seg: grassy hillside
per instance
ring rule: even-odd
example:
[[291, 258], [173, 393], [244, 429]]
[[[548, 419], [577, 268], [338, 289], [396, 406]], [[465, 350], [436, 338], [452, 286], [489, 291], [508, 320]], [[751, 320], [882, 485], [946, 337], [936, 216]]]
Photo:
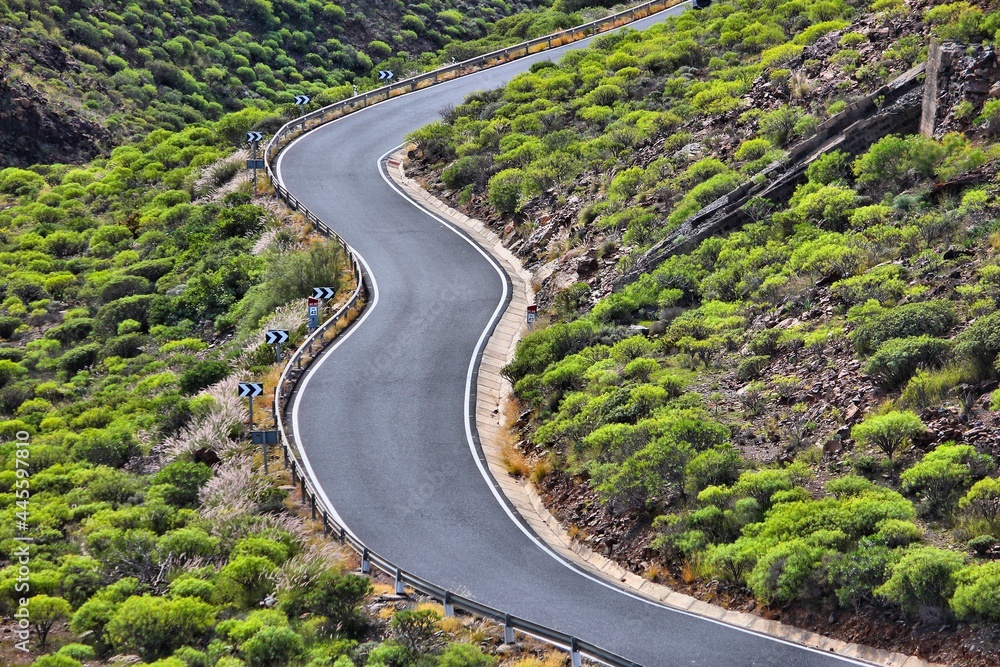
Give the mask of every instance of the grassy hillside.
[[487, 3], [459, 0], [407, 3], [384, 0], [336, 3], [313, 0], [255, 0], [249, 3], [226, 0], [184, 0], [120, 2], [1, 0], [0, 9], [0, 137], [0, 167], [91, 158], [117, 144], [159, 128], [175, 130], [246, 107], [297, 113], [292, 101], [298, 93], [313, 97], [313, 108], [350, 96], [354, 84], [362, 91], [376, 86], [379, 69], [392, 69], [402, 77], [454, 57], [463, 58], [583, 20], [578, 10], [601, 2], [558, 2], [550, 8], [551, 0], [498, 0]]
[[[987, 3], [819, 2], [747, 2], [720, 2], [642, 33], [602, 37], [593, 49], [569, 55], [556, 65], [541, 64], [500, 91], [476, 94], [443, 121], [415, 133], [417, 170], [444, 184], [453, 200], [489, 220], [539, 274], [546, 326], [524, 338], [506, 372], [528, 414], [517, 426], [522, 454], [508, 452], [511, 473], [532, 476], [580, 538], [638, 572], [717, 601], [786, 618], [851, 639], [878, 643], [957, 664], [993, 664], [998, 654], [994, 638], [1000, 613], [995, 595], [1000, 547], [998, 460], [1000, 317], [993, 275], [999, 271], [997, 103], [959, 101], [950, 117], [960, 130], [938, 138], [889, 136], [856, 157], [833, 151], [814, 163], [790, 202], [752, 201], [752, 224], [669, 259], [622, 291], [606, 296], [610, 283], [643, 251], [713, 199], [756, 176], [825, 118], [924, 58], [929, 36], [992, 45], [1000, 20]], [[919, 629], [937, 632], [944, 625], [952, 630], [929, 642]], [[654, 332], [641, 336], [627, 327], [637, 323]]]

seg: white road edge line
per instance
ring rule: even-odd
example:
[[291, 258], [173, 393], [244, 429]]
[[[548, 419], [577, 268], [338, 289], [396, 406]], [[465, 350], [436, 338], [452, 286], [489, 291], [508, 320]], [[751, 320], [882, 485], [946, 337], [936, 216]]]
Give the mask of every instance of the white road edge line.
[[[401, 145], [388, 151], [378, 159], [377, 166], [379, 173], [392, 189], [423, 213], [445, 225], [479, 251], [500, 274], [504, 285], [504, 295], [494, 314], [480, 338], [470, 364], [465, 395], [466, 408], [465, 417], [468, 441], [478, 468], [498, 502], [518, 528], [543, 551], [564, 566], [593, 582], [618, 593], [653, 606], [800, 649], [834, 658], [848, 664], [864, 667], [872, 667], [875, 663], [859, 661], [827, 651], [783, 639], [666, 605], [637, 594], [598, 578], [558, 555], [536, 537], [510, 509], [489, 477], [477, 455], [471, 433], [469, 410], [472, 376], [476, 360], [484, 343], [486, 336], [502, 311], [507, 292], [506, 274], [480, 246], [448, 222], [426, 210], [400, 190], [382, 170], [382, 162], [388, 155], [400, 149]], [[327, 348], [312, 365], [298, 387], [292, 410], [292, 425], [295, 441], [300, 444], [298, 415], [301, 399], [311, 378], [333, 352], [337, 349], [360, 327], [378, 304], [379, 292], [375, 275], [362, 255], [352, 248], [365, 269], [372, 283], [373, 299], [366, 306], [363, 313], [334, 344]], [[418, 89], [377, 103], [318, 126], [297, 137], [279, 153], [274, 170], [282, 187], [287, 187], [281, 175], [281, 163], [284, 156], [294, 145], [311, 134], [341, 120], [426, 89]], [[304, 447], [299, 446], [299, 452], [310, 478], [337, 522], [358, 542], [362, 542], [340, 516], [314, 472]], [[518, 62], [521, 58], [489, 69], [494, 70]], [[575, 43], [579, 49], [586, 47]]]

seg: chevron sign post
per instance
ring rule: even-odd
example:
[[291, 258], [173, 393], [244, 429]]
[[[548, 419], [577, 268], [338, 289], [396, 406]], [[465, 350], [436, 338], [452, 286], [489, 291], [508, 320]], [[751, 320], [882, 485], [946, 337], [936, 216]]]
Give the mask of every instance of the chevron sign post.
[[279, 364], [281, 360], [281, 345], [289, 340], [289, 332], [286, 330], [268, 330], [265, 334], [265, 340], [267, 344], [276, 345], [276, 359]]
[[312, 296], [317, 299], [328, 300], [334, 297], [336, 292], [334, 288], [330, 287], [314, 287]]
[[257, 183], [257, 168], [263, 168], [263, 160], [258, 159], [257, 151], [259, 142], [262, 140], [263, 136], [262, 132], [251, 131], [247, 131], [247, 141], [251, 144], [252, 158], [247, 161], [247, 166], [253, 170], [253, 181], [254, 193], [256, 193]]
[[309, 103], [311, 98], [306, 95], [295, 95], [295, 104], [299, 106], [301, 114], [304, 115], [305, 113], [305, 106]]
[[390, 70], [380, 70], [378, 78], [381, 81], [385, 81], [390, 80], [394, 78], [394, 72]]
[[248, 398], [249, 414], [250, 427], [252, 428], [254, 423], [253, 416], [253, 398], [262, 395], [263, 391], [263, 385], [259, 383], [249, 382], [238, 384], [238, 398]]

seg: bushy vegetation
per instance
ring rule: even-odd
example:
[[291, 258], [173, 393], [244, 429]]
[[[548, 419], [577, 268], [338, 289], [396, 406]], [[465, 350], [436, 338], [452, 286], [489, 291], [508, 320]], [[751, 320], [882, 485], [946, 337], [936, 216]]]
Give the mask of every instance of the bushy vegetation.
[[[834, 151], [813, 162], [788, 202], [754, 201], [745, 208], [752, 222], [662, 261], [655, 269], [589, 307], [552, 300], [547, 326], [525, 336], [504, 372], [531, 418], [524, 434], [544, 485], [548, 469], [582, 484], [603, 509], [646, 529], [668, 572], [710, 579], [771, 605], [881, 606], [921, 619], [996, 620], [997, 598], [985, 593], [998, 574], [986, 558], [1000, 541], [996, 463], [988, 436], [967, 442], [931, 422], [944, 416], [962, 425], [989, 421], [982, 395], [1000, 373], [996, 212], [1000, 209], [993, 181], [1000, 149], [982, 135], [951, 133], [942, 137], [888, 136], [857, 155]], [[566, 247], [592, 238], [606, 239], [600, 250], [648, 247], [716, 197], [749, 180], [815, 128], [821, 102], [795, 101], [759, 113], [743, 108], [742, 97], [754, 82], [782, 82], [780, 68], [826, 32], [846, 48], [860, 43], [848, 22], [870, 12], [885, 18], [901, 3], [753, 3], [719, 3], [651, 30], [598, 39], [595, 48], [535, 68], [499, 91], [474, 94], [447, 118], [412, 135], [426, 163], [436, 163], [447, 187], [473, 193], [502, 217], [530, 227], [533, 217], [574, 197], [586, 200]], [[956, 2], [925, 17], [941, 35], [967, 22], [976, 40], [990, 40], [983, 11]], [[858, 77], [874, 83], [920, 58], [921, 43], [905, 41]], [[700, 127], [723, 119], [740, 138], [727, 151], [710, 151], [724, 140], [697, 134]], [[628, 335], [633, 323], [650, 327], [649, 335]], [[631, 251], [617, 264], [618, 273], [630, 268]], [[690, 148], [697, 135], [710, 154]]]
[[[804, 47], [831, 32], [844, 29], [856, 12], [868, 3], [839, 2], [717, 3], [699, 13], [687, 13], [642, 31], [598, 37], [593, 49], [567, 54], [559, 64], [539, 63], [501, 90], [473, 94], [440, 123], [418, 130], [412, 136], [426, 161], [440, 165], [445, 185], [468, 196], [479, 196], [502, 216], [513, 215], [554, 188], [565, 198], [583, 191], [576, 185], [589, 175], [614, 174], [581, 214], [582, 234], [610, 234], [632, 248], [647, 248], [706, 205], [780, 160], [789, 145], [812, 134], [824, 112], [804, 94], [790, 94], [790, 103], [768, 110], [753, 109], [743, 98], [756, 86], [770, 83], [792, 86], [787, 63], [800, 55]], [[698, 144], [687, 118], [721, 116], [734, 131], [754, 134], [723, 160]], [[811, 197], [794, 213], [824, 219], [832, 226], [846, 225], [848, 213], [858, 206], [851, 195], [831, 185], [820, 195]], [[888, 59], [873, 66], [865, 85], [874, 85], [908, 63]], [[635, 153], [656, 145], [656, 157], [635, 165]]]
[[[220, 0], [194, 4], [190, 0], [107, 2], [96, 11], [89, 0], [63, 0], [49, 4], [32, 0], [8, 0], [0, 4], [0, 22], [20, 35], [0, 55], [11, 67], [7, 75], [26, 82], [65, 106], [82, 106], [88, 118], [99, 120], [118, 139], [143, 135], [156, 127], [175, 130], [240, 109], [293, 110], [294, 95], [309, 94], [318, 106], [350, 96], [354, 84], [361, 90], [378, 87], [377, 71], [388, 68], [401, 76], [520, 41], [526, 37], [583, 22], [578, 10], [603, 2], [559, 3], [555, 9], [538, 0], [529, 0], [484, 4], [462, 0], [410, 5], [345, 1], [340, 3], [297, 0], [239, 2]], [[34, 187], [30, 182], [0, 183], [1, 191]]]
[[[4, 25], [18, 29], [24, 47], [63, 49], [83, 65], [56, 73], [36, 62], [33, 81], [57, 76], [70, 85], [96, 81], [82, 105], [138, 139], [86, 164], [0, 169], [0, 469], [0, 613], [9, 618], [22, 596], [14, 554], [20, 481], [14, 436], [21, 431], [31, 439], [30, 591], [28, 604], [38, 651], [54, 650], [35, 664], [70, 665], [127, 653], [161, 665], [311, 665], [396, 664], [491, 665], [493, 660], [468, 644], [453, 644], [439, 616], [402, 610], [385, 637], [373, 629], [364, 607], [373, 590], [370, 579], [346, 572], [344, 559], [288, 511], [279, 480], [259, 474], [247, 436], [245, 406], [235, 399], [234, 371], [271, 381], [274, 350], [258, 342], [263, 327], [289, 328], [294, 345], [306, 335], [302, 306], [285, 307], [320, 285], [349, 289], [346, 260], [340, 247], [315, 235], [298, 215], [263, 206], [230, 153], [248, 129], [275, 126], [292, 94], [307, 91], [320, 101], [347, 94], [340, 84], [364, 82], [373, 65], [368, 56], [334, 37], [365, 18], [358, 8], [350, 17], [335, 3], [261, 2], [193, 9], [189, 3], [105, 5], [95, 12], [89, 3], [0, 2]], [[468, 13], [416, 5], [405, 25], [422, 33], [368, 46], [382, 59], [399, 56], [399, 49], [488, 34], [488, 22], [525, 5], [516, 2], [493, 8], [454, 2]], [[436, 62], [432, 53], [415, 66]]]

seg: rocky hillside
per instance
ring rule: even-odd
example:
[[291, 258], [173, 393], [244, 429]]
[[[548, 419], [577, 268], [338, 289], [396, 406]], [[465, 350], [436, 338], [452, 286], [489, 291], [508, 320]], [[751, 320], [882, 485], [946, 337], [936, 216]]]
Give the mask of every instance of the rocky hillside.
[[[524, 340], [506, 370], [522, 407], [513, 427], [521, 452], [507, 452], [511, 473], [531, 476], [569, 529], [587, 544], [637, 572], [715, 602], [761, 613], [852, 641], [888, 647], [954, 665], [993, 665], [1000, 657], [1000, 610], [993, 595], [1000, 570], [999, 392], [1000, 312], [993, 274], [1000, 270], [998, 207], [1000, 105], [995, 42], [1000, 16], [988, 3], [871, 2], [716, 3], [642, 34], [601, 38], [593, 50], [538, 67], [500, 91], [476, 94], [437, 125], [414, 133], [411, 168], [431, 189], [489, 222], [535, 272], [543, 324]], [[786, 160], [830, 120], [871, 100], [871, 117], [894, 113], [885, 84], [926, 60], [931, 39], [949, 41], [927, 71], [939, 106], [926, 135], [916, 134], [919, 113], [890, 134], [827, 149], [820, 142], [800, 171]], [[777, 183], [786, 174], [798, 174], [785, 195], [747, 201], [736, 227], [666, 255], [626, 285], [621, 280], [657, 244], [691, 225], [699, 210], [734, 190]]]

